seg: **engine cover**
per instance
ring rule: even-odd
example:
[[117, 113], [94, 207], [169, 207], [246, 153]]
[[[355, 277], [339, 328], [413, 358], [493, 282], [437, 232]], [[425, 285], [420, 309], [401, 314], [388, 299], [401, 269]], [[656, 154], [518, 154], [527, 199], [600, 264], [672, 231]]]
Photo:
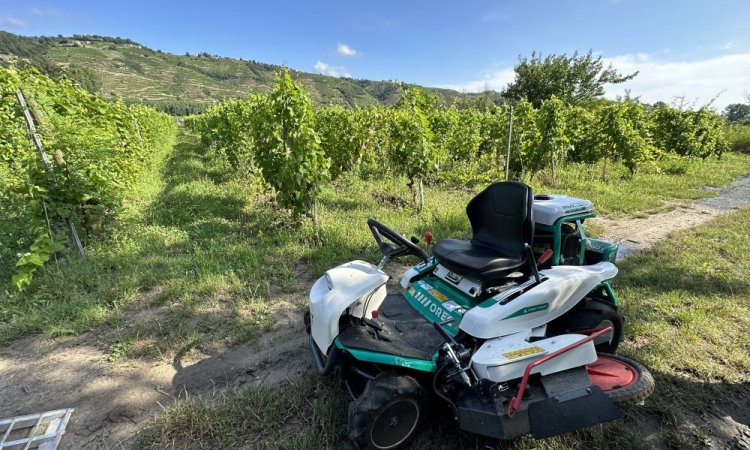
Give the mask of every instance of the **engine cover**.
[[553, 226], [556, 221], [561, 218], [573, 214], [589, 214], [593, 215], [593, 205], [590, 201], [583, 199], [571, 197], [564, 195], [554, 194], [556, 195], [543, 195], [535, 196], [533, 203], [533, 210], [535, 222], [549, 226]]
[[[522, 377], [527, 365], [547, 355], [587, 337], [579, 334], [566, 334], [532, 342], [527, 342], [532, 330], [528, 331], [486, 341], [473, 355], [471, 361], [473, 371], [478, 378], [490, 380], [494, 382], [504, 382]], [[595, 362], [597, 358], [594, 342], [590, 341], [573, 349], [534, 368], [531, 372], [547, 375], [582, 366]]]
[[490, 339], [521, 332], [544, 325], [568, 311], [600, 283], [616, 276], [618, 268], [609, 262], [603, 262], [594, 265], [584, 266], [557, 266], [540, 272], [546, 279], [541, 283], [530, 288], [517, 297], [509, 301], [503, 300], [503, 293], [489, 299], [465, 313], [460, 324], [460, 329], [470, 335], [482, 339]]

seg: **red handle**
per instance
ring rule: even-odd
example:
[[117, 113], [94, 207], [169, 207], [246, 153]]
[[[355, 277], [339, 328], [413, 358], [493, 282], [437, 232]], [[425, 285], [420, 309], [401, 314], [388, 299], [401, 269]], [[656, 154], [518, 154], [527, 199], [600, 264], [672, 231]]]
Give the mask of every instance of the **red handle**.
[[528, 379], [533, 369], [538, 366], [552, 359], [577, 347], [595, 339], [600, 336], [612, 330], [612, 326], [600, 329], [598, 329], [592, 334], [580, 340], [566, 346], [527, 365], [521, 382], [519, 386], [518, 394], [510, 401], [507, 413], [509, 417], [513, 416], [520, 406], [522, 400], [528, 383]]

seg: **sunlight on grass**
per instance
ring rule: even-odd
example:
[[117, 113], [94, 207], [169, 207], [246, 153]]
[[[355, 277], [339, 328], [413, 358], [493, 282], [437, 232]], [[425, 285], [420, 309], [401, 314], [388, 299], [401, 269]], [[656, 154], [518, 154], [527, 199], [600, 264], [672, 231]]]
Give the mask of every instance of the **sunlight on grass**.
[[[414, 210], [405, 180], [386, 175], [368, 174], [364, 180], [357, 174], [348, 174], [325, 187], [320, 198], [321, 242], [316, 241], [309, 221], [298, 222], [277, 206], [256, 176], [241, 180], [228, 177], [222, 164], [196, 144], [193, 136], [184, 134], [161, 166], [154, 167], [131, 194], [118, 221], [108, 224], [102, 235], [109, 238], [92, 239], [87, 246], [88, 259], [83, 261], [71, 257], [40, 270], [31, 287], [24, 293], [9, 292], [0, 299], [0, 343], [31, 332], [56, 335], [81, 333], [101, 323], [115, 328], [124, 318], [122, 313], [136, 303], [144, 307], [168, 306], [168, 316], [187, 328], [190, 317], [223, 308], [225, 316], [214, 318], [218, 325], [204, 327], [203, 339], [237, 342], [273, 323], [273, 314], [227, 307], [227, 298], [252, 303], [280, 294], [296, 294], [291, 301], [302, 309], [308, 284], [330, 267], [355, 258], [376, 262], [381, 257], [365, 224], [368, 218], [376, 218], [407, 236], [421, 236], [429, 229], [436, 239], [468, 237], [471, 233], [464, 207], [480, 188], [427, 186], [423, 211]], [[714, 194], [700, 189], [704, 184], [725, 185], [738, 175], [750, 173], [750, 155], [728, 154], [721, 160], [684, 162], [685, 176], [644, 171], [629, 179], [621, 166], [610, 166], [610, 184], [598, 181], [599, 168], [571, 164], [558, 171], [557, 187], [545, 186], [543, 173], [533, 183], [536, 192], [561, 192], [593, 199], [599, 212], [612, 215], [641, 213], [663, 207], [663, 200], [698, 198]], [[161, 339], [177, 347], [189, 332], [174, 332], [180, 339]], [[153, 326], [141, 334], [143, 340], [154, 338]]]
[[[241, 181], [227, 176], [221, 164], [197, 145], [193, 136], [182, 135], [173, 152], [138, 185], [117, 221], [107, 224], [100, 238], [89, 241], [86, 260], [69, 257], [40, 270], [30, 288], [22, 293], [8, 291], [0, 300], [0, 343], [34, 332], [54, 336], [82, 333], [97, 326], [109, 327], [109, 357], [113, 361], [125, 358], [173, 358], [175, 354], [210, 342], [230, 345], [254, 339], [276, 320], [273, 309], [282, 297], [291, 308], [304, 309], [308, 285], [328, 268], [355, 258], [376, 262], [381, 257], [365, 224], [372, 216], [407, 236], [420, 236], [429, 229], [436, 239], [469, 237], [470, 229], [464, 207], [480, 188], [426, 186], [425, 208], [418, 212], [411, 205], [411, 196], [404, 180], [385, 176], [348, 174], [325, 187], [320, 198], [321, 240], [316, 242], [310, 221], [297, 221], [277, 205], [255, 176]], [[526, 439], [511, 444], [509, 448], [585, 448], [618, 445], [630, 448], [650, 448], [644, 437], [632, 431], [646, 417], [667, 425], [676, 424], [684, 408], [697, 408], [718, 392], [750, 380], [748, 299], [750, 211], [746, 210], [715, 220], [704, 227], [678, 234], [655, 249], [623, 262], [616, 287], [628, 319], [623, 353], [649, 364], [657, 376], [658, 394], [642, 409], [628, 411], [628, 420], [561, 438], [538, 442]], [[211, 400], [191, 399], [168, 410], [141, 440], [144, 447], [169, 448], [175, 439], [185, 446], [257, 446], [267, 448], [315, 448], [345, 445], [346, 402], [338, 386], [308, 376], [298, 383], [291, 397], [273, 389], [252, 390]], [[676, 175], [644, 171], [629, 178], [622, 167], [610, 167], [610, 184], [599, 182], [598, 168], [572, 164], [559, 170], [556, 187], [546, 185], [544, 173], [533, 183], [536, 192], [566, 193], [594, 200], [599, 212], [612, 216], [644, 214], [665, 208], [664, 201], [684, 201], [714, 195], [702, 185], [724, 186], [740, 175], [750, 174], [750, 155], [727, 154], [723, 160], [686, 161]], [[449, 430], [456, 427], [439, 413], [414, 445], [432, 448], [479, 448], [477, 438]], [[152, 314], [149, 319], [124, 327], [137, 307]], [[681, 445], [692, 438], [673, 430], [667, 440]], [[246, 417], [255, 417], [260, 426], [248, 425]], [[276, 410], [291, 411], [274, 421]], [[261, 413], [248, 416], [254, 404]]]
[[[750, 385], [750, 282], [750, 266], [744, 263], [750, 256], [750, 242], [746, 239], [750, 225], [750, 208], [714, 220], [699, 228], [682, 232], [648, 252], [633, 257], [623, 263], [616, 285], [626, 316], [626, 338], [619, 352], [649, 365], [657, 381], [657, 390], [644, 406], [628, 409], [624, 419], [569, 435], [538, 441], [528, 438], [506, 443], [502, 448], [518, 450], [612, 448], [653, 449], [654, 432], [659, 440], [677, 448], [701, 446], [700, 436], [692, 428], [684, 426], [686, 415], [699, 416], [710, 402], [719, 398], [728, 398]], [[231, 447], [317, 449], [322, 448], [349, 448], [345, 424], [348, 398], [336, 379], [330, 383], [311, 372], [298, 381], [280, 388], [259, 387], [211, 398], [192, 398], [169, 407], [140, 437], [138, 448], [222, 448]], [[433, 408], [412, 448], [449, 449], [480, 449], [482, 440], [470, 434], [458, 432], [443, 408]], [[649, 428], [649, 432], [642, 431], [645, 423]], [[242, 417], [252, 417], [250, 423]]]

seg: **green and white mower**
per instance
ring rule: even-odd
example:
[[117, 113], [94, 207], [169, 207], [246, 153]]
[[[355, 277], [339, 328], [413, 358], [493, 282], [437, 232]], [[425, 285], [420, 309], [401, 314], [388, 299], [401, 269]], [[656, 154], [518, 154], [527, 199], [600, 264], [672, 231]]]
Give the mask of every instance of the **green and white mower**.
[[[617, 246], [586, 237], [582, 223], [594, 214], [591, 202], [564, 196], [533, 196], [531, 187], [515, 181], [492, 184], [468, 203], [467, 212], [474, 236], [468, 241], [445, 239], [433, 246], [431, 257], [416, 244], [371, 218], [367, 223], [384, 257], [377, 266], [363, 261], [352, 261], [327, 271], [311, 288], [309, 312], [304, 316], [314, 363], [321, 375], [329, 375], [337, 365], [352, 400], [349, 407], [349, 436], [359, 448], [400, 449], [417, 433], [428, 404], [444, 403], [460, 429], [484, 436], [490, 442], [517, 438], [527, 434], [542, 439], [620, 418], [619, 403], [641, 403], [655, 388], [652, 376], [641, 364], [613, 354], [622, 337], [623, 320], [610, 284], [618, 271], [613, 263]], [[387, 292], [388, 275], [381, 269], [388, 260], [409, 254], [423, 260], [401, 276], [401, 292]]]

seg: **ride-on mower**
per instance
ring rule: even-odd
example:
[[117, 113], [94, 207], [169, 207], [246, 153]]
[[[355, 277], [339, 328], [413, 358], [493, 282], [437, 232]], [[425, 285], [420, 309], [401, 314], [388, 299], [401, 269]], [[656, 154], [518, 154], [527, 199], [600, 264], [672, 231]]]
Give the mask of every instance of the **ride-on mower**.
[[[617, 246], [585, 237], [583, 221], [594, 214], [591, 202], [564, 196], [533, 196], [530, 186], [517, 182], [499, 182], [490, 185], [470, 201], [466, 209], [474, 237], [468, 241], [445, 239], [432, 246], [432, 257], [419, 247], [417, 238], [409, 240], [374, 219], [367, 223], [384, 257], [377, 266], [363, 261], [352, 261], [327, 271], [312, 287], [305, 322], [314, 363], [321, 375], [330, 375], [336, 366], [352, 399], [348, 410], [349, 436], [358, 447], [381, 449], [401, 448], [416, 434], [429, 402], [444, 402], [461, 430], [483, 435], [490, 442], [517, 438], [529, 433], [536, 438], [547, 438], [620, 418], [619, 403], [641, 403], [654, 389], [653, 377], [641, 364], [613, 354], [622, 338], [623, 320], [609, 282], [618, 274], [613, 262]], [[382, 270], [388, 260], [407, 255], [417, 256], [421, 262], [403, 274], [400, 284], [404, 291], [389, 294], [386, 285], [390, 277]], [[425, 233], [428, 246], [431, 234]]]

